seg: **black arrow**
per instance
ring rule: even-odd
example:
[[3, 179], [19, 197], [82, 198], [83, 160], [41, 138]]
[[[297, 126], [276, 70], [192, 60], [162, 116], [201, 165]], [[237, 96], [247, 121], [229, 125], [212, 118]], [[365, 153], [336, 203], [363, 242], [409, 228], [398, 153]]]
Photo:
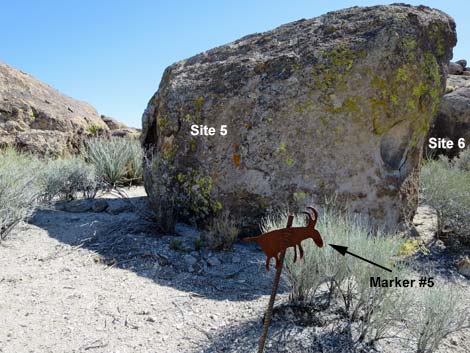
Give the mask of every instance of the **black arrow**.
[[362, 260], [367, 262], [371, 264], [381, 268], [387, 271], [392, 272], [392, 270], [373, 262], [364, 258], [360, 256], [355, 254], [348, 251], [348, 247], [338, 245], [330, 244], [328, 244], [342, 255], [344, 256], [346, 253], [351, 255]]

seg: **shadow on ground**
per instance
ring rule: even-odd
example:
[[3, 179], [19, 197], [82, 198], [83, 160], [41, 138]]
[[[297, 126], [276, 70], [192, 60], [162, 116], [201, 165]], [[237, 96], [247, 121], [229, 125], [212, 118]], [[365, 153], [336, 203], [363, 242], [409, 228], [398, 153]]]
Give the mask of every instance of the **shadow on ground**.
[[[263, 265], [264, 255], [255, 246], [236, 244], [233, 251], [218, 253], [205, 250], [195, 251], [194, 236], [157, 235], [155, 225], [141, 217], [137, 211], [147, 208], [145, 196], [125, 199], [106, 199], [108, 206], [106, 211], [92, 212], [86, 208], [72, 208], [74, 213], [55, 209], [39, 210], [31, 217], [30, 223], [47, 231], [50, 236], [66, 244], [90, 250], [100, 255], [100, 260], [104, 265], [132, 271], [139, 275], [153, 280], [160, 285], [168, 286], [181, 290], [217, 300], [252, 300], [271, 291], [273, 272], [267, 273]], [[182, 244], [180, 249], [173, 251], [175, 239]], [[281, 284], [280, 293], [286, 290], [285, 284]]]
[[470, 249], [462, 247], [454, 248], [444, 246], [442, 242], [434, 240], [426, 246], [427, 250], [418, 252], [410, 258], [413, 269], [420, 274], [428, 276], [430, 275], [441, 276], [452, 283], [462, 280], [462, 277], [456, 269], [455, 264], [459, 259], [466, 256], [470, 256]]
[[[356, 347], [348, 340], [348, 336], [344, 332], [339, 326], [331, 327], [318, 327], [314, 326], [306, 327], [298, 326], [291, 322], [274, 318], [269, 330], [264, 352], [267, 353], [311, 353], [315, 352], [332, 353], [349, 353], [370, 352], [375, 351], [370, 347]], [[258, 344], [262, 328], [262, 324], [261, 320], [255, 320], [247, 321], [241, 324], [220, 330], [212, 334], [206, 334], [210, 342], [209, 346], [202, 350], [195, 350], [194, 353], [214, 353], [218, 352], [237, 353], [248, 353], [257, 352]]]

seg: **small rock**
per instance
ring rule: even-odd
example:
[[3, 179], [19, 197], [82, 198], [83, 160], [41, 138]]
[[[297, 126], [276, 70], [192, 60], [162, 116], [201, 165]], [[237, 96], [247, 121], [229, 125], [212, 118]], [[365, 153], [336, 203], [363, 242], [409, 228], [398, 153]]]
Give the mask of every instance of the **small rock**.
[[106, 212], [115, 215], [127, 212], [131, 212], [133, 209], [132, 204], [123, 200], [113, 199], [108, 202], [108, 206]]
[[189, 255], [185, 255], [183, 259], [184, 259], [184, 261], [189, 267], [197, 263], [198, 259], [193, 256], [188, 254]]
[[448, 67], [449, 69], [449, 74], [457, 75], [461, 75], [464, 69], [462, 66], [456, 63], [452, 62], [450, 62]]
[[221, 264], [221, 262], [219, 258], [215, 256], [212, 256], [208, 258], [207, 261], [208, 264], [213, 267], [218, 266], [222, 265]]
[[192, 238], [196, 238], [200, 236], [200, 231], [194, 228], [187, 225], [181, 223], [177, 223], [175, 226], [175, 233], [180, 236], [185, 237]]
[[436, 240], [435, 245], [436, 249], [440, 250], [444, 250], [446, 249], [446, 245], [444, 243], [441, 239], [437, 239], [439, 240]]
[[162, 254], [158, 254], [158, 261], [159, 265], [163, 266], [167, 266], [171, 264], [171, 262], [168, 256]]
[[462, 74], [464, 76], [470, 76], [470, 71], [463, 71]]
[[156, 322], [155, 318], [154, 318], [150, 316], [148, 317], [147, 317], [146, 321], [149, 322], [153, 323]]
[[194, 263], [196, 264], [191, 265], [189, 269], [188, 268], [189, 272], [198, 274], [202, 273], [203, 269], [203, 267], [198, 263]]
[[464, 276], [468, 278], [470, 278], [470, 258], [467, 256], [456, 262], [455, 266], [456, 266], [458, 272]]
[[63, 211], [67, 212], [76, 213], [81, 213], [88, 212], [92, 210], [92, 204], [93, 204], [92, 200], [85, 199], [83, 200], [75, 200], [63, 202], [60, 202], [56, 203], [56, 208]]
[[463, 68], [465, 68], [467, 65], [467, 61], [465, 59], [461, 59], [461, 60], [456, 61], [456, 64], [458, 64]]
[[97, 201], [96, 199], [92, 206], [92, 211], [97, 213], [105, 211], [108, 207], [108, 204], [106, 200], [102, 199], [98, 199]]

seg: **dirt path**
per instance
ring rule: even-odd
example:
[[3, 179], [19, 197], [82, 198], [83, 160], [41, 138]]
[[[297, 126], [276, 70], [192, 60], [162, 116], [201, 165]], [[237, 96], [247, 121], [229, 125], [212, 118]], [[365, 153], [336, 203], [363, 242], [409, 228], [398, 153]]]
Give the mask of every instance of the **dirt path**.
[[[267, 298], [260, 296], [262, 290], [269, 294], [269, 278], [265, 275], [252, 280], [258, 282], [252, 290], [249, 275], [239, 279], [237, 274], [246, 264], [226, 266], [210, 257], [213, 268], [205, 263], [207, 273], [218, 267], [219, 273], [234, 272], [229, 278], [216, 277], [203, 280], [196, 269], [184, 270], [173, 256], [152, 255], [155, 250], [162, 254], [172, 252], [169, 248], [170, 239], [157, 239], [141, 232], [133, 226], [139, 221], [133, 213], [108, 214], [104, 213], [70, 213], [50, 210], [38, 212], [29, 224], [22, 224], [0, 248], [0, 352], [192, 352], [203, 351], [218, 339], [217, 332], [237, 322], [259, 320]], [[260, 273], [262, 257], [255, 250], [250, 266]], [[104, 250], [102, 239], [114, 246]], [[224, 288], [225, 282], [230, 282], [231, 289]], [[180, 253], [179, 258], [193, 256]], [[125, 249], [119, 249], [120, 240]], [[260, 287], [260, 280], [266, 282]]]

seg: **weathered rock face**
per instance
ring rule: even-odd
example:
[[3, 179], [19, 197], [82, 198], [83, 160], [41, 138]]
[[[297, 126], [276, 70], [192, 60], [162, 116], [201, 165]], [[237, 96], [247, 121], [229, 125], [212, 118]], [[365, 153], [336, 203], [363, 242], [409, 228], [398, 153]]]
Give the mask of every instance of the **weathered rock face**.
[[119, 122], [115, 119], [111, 117], [105, 115], [101, 115], [101, 118], [106, 125], [107, 125], [110, 130], [115, 130], [125, 128], [127, 128], [128, 127], [124, 124]]
[[[445, 72], [456, 41], [454, 21], [442, 12], [425, 7], [391, 6], [357, 7], [330, 13], [317, 18], [290, 23], [265, 33], [251, 35], [177, 63], [166, 69], [158, 91], [151, 99], [143, 116], [143, 145], [146, 149], [149, 161], [145, 173], [146, 188], [156, 207], [180, 218], [193, 217], [204, 218], [221, 207], [229, 210], [245, 229], [256, 231], [260, 218], [268, 208], [312, 201], [322, 203], [327, 196], [336, 195], [341, 206], [347, 201], [351, 208], [360, 212], [378, 225], [391, 229], [412, 216], [417, 204], [417, 177], [423, 141], [445, 87]], [[227, 136], [190, 136], [191, 124], [201, 124], [215, 127], [218, 131], [222, 125], [227, 125]]]
[[74, 152], [79, 148], [81, 140], [88, 134], [96, 134], [99, 130], [106, 131], [107, 127], [101, 120], [95, 109], [87, 103], [76, 100], [62, 94], [53, 88], [29, 75], [0, 62], [0, 146], [12, 145], [21, 149], [44, 155], [48, 154], [59, 155]]
[[[441, 149], [434, 151], [438, 154], [444, 154], [452, 158], [456, 156], [461, 150], [458, 146], [458, 139], [464, 138], [467, 146], [470, 142], [470, 68], [463, 66], [459, 66], [467, 64], [465, 60], [460, 60], [453, 64], [463, 68], [459, 75], [449, 75], [447, 82], [447, 94], [444, 95], [439, 105], [437, 114], [429, 132], [429, 137], [444, 138], [451, 139], [454, 143], [453, 149]], [[426, 150], [427, 154], [432, 150]]]

